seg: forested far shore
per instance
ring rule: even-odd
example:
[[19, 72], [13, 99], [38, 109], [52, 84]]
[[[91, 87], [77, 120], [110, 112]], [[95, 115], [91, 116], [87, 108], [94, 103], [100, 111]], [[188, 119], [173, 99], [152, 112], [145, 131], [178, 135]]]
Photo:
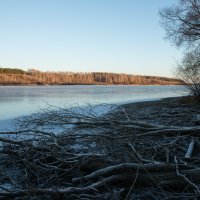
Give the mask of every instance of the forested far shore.
[[127, 74], [108, 73], [98, 72], [91, 72], [87, 73], [81, 72], [76, 73], [72, 72], [42, 72], [38, 70], [33, 69], [26, 71], [20, 69], [6, 68], [0, 68], [0, 84], [3, 85], [121, 85], [175, 85], [179, 85], [183, 84], [183, 81], [177, 79], [164, 77], [152, 76], [146, 76]]

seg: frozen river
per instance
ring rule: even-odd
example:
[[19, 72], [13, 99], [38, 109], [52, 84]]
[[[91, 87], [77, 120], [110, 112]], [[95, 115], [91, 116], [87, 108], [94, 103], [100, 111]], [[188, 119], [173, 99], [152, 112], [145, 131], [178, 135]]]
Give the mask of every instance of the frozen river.
[[111, 86], [77, 85], [71, 85], [69, 86], [0, 86], [0, 121], [10, 119], [24, 115], [28, 115], [41, 109], [49, 105], [62, 107], [63, 106], [70, 106], [83, 105], [88, 103], [96, 105], [94, 104], [108, 103], [117, 104], [140, 101], [151, 100], [163, 98], [168, 97], [181, 96], [185, 94], [184, 88], [181, 86], [125, 86], [119, 85]]

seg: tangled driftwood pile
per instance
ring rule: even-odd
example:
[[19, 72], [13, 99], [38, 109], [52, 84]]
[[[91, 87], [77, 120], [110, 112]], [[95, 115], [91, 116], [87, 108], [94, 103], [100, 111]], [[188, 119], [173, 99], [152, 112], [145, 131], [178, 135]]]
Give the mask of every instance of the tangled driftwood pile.
[[[76, 109], [47, 110], [23, 119], [19, 123], [20, 131], [2, 133], [0, 138], [1, 144], [0, 157], [0, 199], [6, 199], [10, 198], [21, 199], [65, 199], [179, 199], [199, 199], [200, 195], [200, 139], [199, 141], [200, 130], [200, 126], [170, 126], [160, 125], [143, 121], [136, 119], [133, 110], [129, 110], [125, 107], [114, 108], [111, 113], [104, 115], [97, 115], [91, 109], [79, 110], [77, 115]], [[46, 129], [51, 125], [62, 127], [62, 133], [57, 135], [51, 130]]]

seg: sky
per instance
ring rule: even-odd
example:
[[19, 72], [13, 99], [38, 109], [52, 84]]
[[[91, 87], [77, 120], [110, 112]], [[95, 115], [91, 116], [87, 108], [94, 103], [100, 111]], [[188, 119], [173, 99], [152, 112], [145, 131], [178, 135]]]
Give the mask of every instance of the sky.
[[181, 51], [171, 44], [168, 40], [164, 39], [165, 33], [160, 24], [159, 10], [174, 3], [174, 0], [168, 0], [166, 1], [160, 0], [59, 0], [0, 0], [0, 67], [17, 67], [26, 70], [33, 68], [43, 71], [61, 71], [84, 72], [109, 72], [173, 77], [177, 61], [181, 58]]

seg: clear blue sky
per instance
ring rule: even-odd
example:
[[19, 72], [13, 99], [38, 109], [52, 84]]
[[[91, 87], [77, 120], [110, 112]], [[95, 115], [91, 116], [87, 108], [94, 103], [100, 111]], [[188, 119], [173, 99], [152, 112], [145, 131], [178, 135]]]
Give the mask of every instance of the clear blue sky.
[[181, 53], [164, 38], [164, 32], [159, 23], [160, 19], [158, 13], [159, 9], [174, 3], [174, 0], [89, 0], [0, 0], [0, 66], [7, 67], [17, 67], [24, 69], [35, 68], [44, 71], [65, 71], [84, 72], [97, 71], [123, 73], [129, 73], [145, 75], [150, 75], [173, 76], [172, 72]]

